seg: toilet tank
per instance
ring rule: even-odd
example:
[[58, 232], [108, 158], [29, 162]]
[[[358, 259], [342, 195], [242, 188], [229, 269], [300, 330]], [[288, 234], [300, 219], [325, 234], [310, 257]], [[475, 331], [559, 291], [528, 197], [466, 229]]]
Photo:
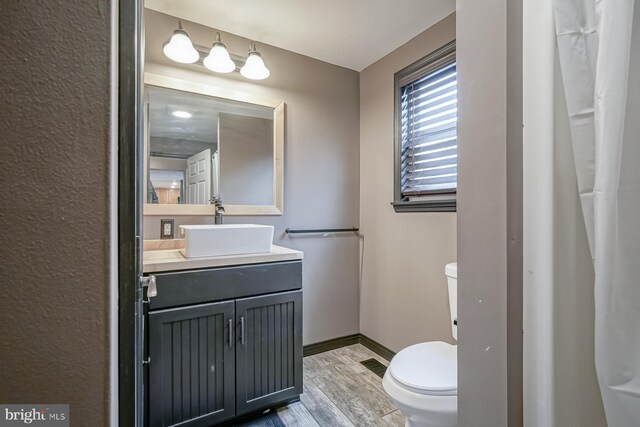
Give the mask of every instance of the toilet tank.
[[448, 291], [450, 311], [450, 318], [453, 338], [457, 341], [457, 262], [453, 262], [455, 263], [450, 263], [445, 266], [445, 273], [447, 277]]

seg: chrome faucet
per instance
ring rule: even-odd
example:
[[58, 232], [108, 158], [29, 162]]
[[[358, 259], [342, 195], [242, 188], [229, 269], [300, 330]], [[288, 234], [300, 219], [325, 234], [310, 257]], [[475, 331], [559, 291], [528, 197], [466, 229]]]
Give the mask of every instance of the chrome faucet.
[[212, 201], [214, 205], [215, 209], [214, 218], [214, 223], [217, 224], [223, 224], [223, 217], [225, 210], [222, 204], [222, 200], [219, 196], [215, 196]]

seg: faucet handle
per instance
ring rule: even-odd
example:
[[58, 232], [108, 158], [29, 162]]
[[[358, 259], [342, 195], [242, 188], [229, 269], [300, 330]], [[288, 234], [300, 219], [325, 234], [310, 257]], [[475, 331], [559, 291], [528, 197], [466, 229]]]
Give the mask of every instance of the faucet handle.
[[222, 204], [223, 204], [222, 200], [220, 196], [215, 196], [214, 198], [213, 196], [211, 203], [218, 207], [222, 208]]

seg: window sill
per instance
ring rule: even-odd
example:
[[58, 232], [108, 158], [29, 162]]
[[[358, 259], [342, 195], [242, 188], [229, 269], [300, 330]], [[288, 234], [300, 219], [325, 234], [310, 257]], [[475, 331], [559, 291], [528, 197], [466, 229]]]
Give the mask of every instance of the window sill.
[[396, 201], [391, 203], [396, 213], [417, 212], [456, 212], [456, 199], [452, 200], [431, 200], [403, 201]]

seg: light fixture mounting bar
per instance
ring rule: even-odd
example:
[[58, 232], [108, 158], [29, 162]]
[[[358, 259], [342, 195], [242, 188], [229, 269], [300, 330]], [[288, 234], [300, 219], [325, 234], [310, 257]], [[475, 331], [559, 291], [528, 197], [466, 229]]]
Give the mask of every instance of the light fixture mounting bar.
[[[209, 54], [210, 48], [204, 46], [193, 44], [194, 47], [201, 57], [198, 60], [195, 64], [199, 65], [204, 66], [203, 61], [205, 57]], [[243, 57], [229, 52], [231, 60], [235, 63], [236, 67], [235, 71], [239, 71], [240, 68], [245, 65], [246, 59]]]

